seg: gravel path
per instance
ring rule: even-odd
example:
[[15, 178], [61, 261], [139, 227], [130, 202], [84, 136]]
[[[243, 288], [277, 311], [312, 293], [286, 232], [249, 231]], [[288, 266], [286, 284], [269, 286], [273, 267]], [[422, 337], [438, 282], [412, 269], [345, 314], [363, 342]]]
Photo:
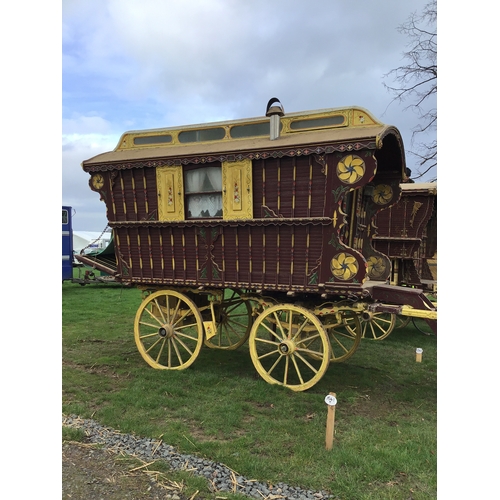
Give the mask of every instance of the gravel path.
[[196, 475], [204, 477], [210, 482], [213, 492], [236, 492], [252, 498], [265, 499], [320, 500], [335, 498], [324, 491], [318, 491], [306, 490], [281, 483], [276, 484], [271, 487], [267, 484], [246, 478], [236, 473], [224, 465], [191, 455], [177, 453], [175, 448], [162, 442], [149, 438], [139, 438], [132, 435], [122, 434], [113, 429], [105, 427], [90, 419], [82, 419], [75, 415], [67, 416], [63, 415], [62, 420], [63, 426], [82, 429], [92, 443], [104, 445], [104, 447], [117, 453], [122, 452], [146, 461], [157, 460], [164, 460], [173, 470], [187, 470]]

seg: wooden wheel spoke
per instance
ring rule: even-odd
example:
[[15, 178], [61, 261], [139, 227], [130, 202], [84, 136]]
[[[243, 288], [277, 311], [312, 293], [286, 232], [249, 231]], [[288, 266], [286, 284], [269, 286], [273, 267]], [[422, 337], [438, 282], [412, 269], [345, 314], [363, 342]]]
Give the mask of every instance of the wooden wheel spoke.
[[[303, 323], [302, 323], [294, 334], [292, 338], [292, 340], [296, 340], [300, 335], [305, 327], [309, 322], [310, 321], [306, 318]], [[315, 337], [309, 337], [306, 339], [308, 340]], [[293, 331], [291, 326], [290, 331]], [[319, 332], [318, 334], [316, 337], [319, 336]]]
[[[150, 316], [152, 319], [156, 320], [157, 324], [158, 323], [161, 327], [162, 323], [158, 317], [151, 311], [147, 308], [145, 308], [145, 312], [147, 312]], [[158, 326], [154, 325], [155, 328]], [[152, 324], [151, 326], [153, 326]]]
[[142, 322], [139, 323], [142, 325], [151, 327], [155, 329], [155, 331], [156, 332], [142, 335], [140, 335], [140, 339], [142, 339], [158, 335], [158, 328], [156, 325], [152, 325]]
[[286, 335], [284, 329], [283, 331], [283, 326], [281, 321], [278, 316], [277, 312], [274, 312], [273, 315], [275, 319], [276, 325], [280, 327], [279, 328], [281, 332], [281, 338], [274, 332], [270, 329], [268, 328], [270, 332], [274, 334], [278, 339], [282, 340], [286, 338]]
[[301, 384], [304, 384], [304, 380], [302, 376], [301, 372], [299, 368], [296, 360], [296, 356], [292, 356], [292, 361]]
[[162, 320], [163, 324], [167, 323], [167, 322], [164, 315], [162, 308], [158, 302], [156, 298], [154, 301], [154, 303], [157, 309], [161, 315]]
[[297, 351], [293, 354], [296, 355], [291, 358], [293, 358], [295, 363], [296, 363], [295, 358], [296, 357], [300, 359], [304, 364], [310, 368], [313, 373], [317, 373], [318, 371], [310, 362]]
[[150, 351], [163, 340], [165, 340], [160, 337], [160, 338], [157, 339], [146, 351], [146, 353], [150, 353], [148, 352]]
[[159, 363], [161, 356], [163, 352], [164, 347], [166, 342], [164, 341], [167, 339], [163, 339], [163, 342], [161, 346], [158, 354], [156, 358], [156, 362]]
[[[282, 359], [282, 357], [278, 352], [278, 356], [276, 360], [269, 370], [266, 372], [270, 375], [278, 365]], [[269, 355], [272, 354], [277, 354], [275, 353], [269, 353]], [[261, 356], [264, 357], [266, 356]]]
[[181, 341], [181, 338], [185, 339], [189, 341], [193, 341], [196, 342], [197, 340], [197, 336], [196, 334], [192, 335], [182, 332], [180, 332], [176, 330], [175, 337], [172, 337]]

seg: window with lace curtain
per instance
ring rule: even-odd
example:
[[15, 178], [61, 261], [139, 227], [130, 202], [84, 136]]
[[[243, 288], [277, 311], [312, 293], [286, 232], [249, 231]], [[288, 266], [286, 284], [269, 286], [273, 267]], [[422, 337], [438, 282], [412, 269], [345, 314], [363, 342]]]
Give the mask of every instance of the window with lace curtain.
[[184, 171], [184, 187], [187, 218], [193, 219], [202, 218], [222, 218], [222, 174], [220, 166], [209, 166]]

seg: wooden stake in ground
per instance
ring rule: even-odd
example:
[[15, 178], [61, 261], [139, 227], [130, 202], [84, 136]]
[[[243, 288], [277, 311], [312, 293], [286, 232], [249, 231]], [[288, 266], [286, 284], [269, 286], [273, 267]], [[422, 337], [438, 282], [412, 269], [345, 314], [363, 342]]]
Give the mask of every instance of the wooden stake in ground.
[[416, 351], [416, 362], [422, 362], [422, 357], [423, 349], [421, 348], [417, 348]]
[[326, 449], [331, 450], [333, 446], [334, 436], [335, 409], [337, 402], [335, 393], [331, 392], [325, 398], [325, 402], [328, 406], [328, 410], [326, 428]]

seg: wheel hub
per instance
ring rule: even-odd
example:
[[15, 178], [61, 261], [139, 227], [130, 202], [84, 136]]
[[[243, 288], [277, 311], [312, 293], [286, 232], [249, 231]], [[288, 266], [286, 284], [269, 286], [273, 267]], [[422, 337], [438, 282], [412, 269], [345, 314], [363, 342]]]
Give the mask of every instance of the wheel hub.
[[158, 334], [162, 337], [165, 338], [169, 338], [173, 337], [174, 333], [174, 329], [171, 324], [166, 324], [159, 328]]
[[365, 310], [365, 311], [362, 312], [361, 317], [362, 321], [368, 322], [369, 321], [373, 318], [373, 313], [370, 312]]
[[284, 355], [291, 355], [296, 349], [295, 343], [293, 341], [289, 340], [285, 340], [280, 343], [278, 348], [280, 353]]

